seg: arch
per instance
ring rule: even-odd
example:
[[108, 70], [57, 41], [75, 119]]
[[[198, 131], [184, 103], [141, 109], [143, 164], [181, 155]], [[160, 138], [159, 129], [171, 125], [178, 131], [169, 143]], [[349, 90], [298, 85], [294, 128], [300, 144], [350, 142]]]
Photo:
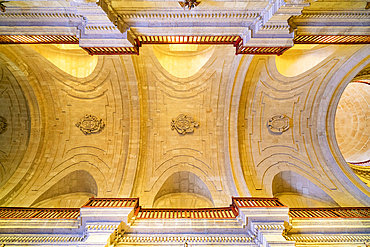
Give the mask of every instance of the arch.
[[320, 179], [311, 174], [310, 174], [298, 165], [281, 160], [282, 161], [276, 161], [274, 164], [270, 165], [263, 175], [263, 188], [266, 192], [268, 196], [273, 196], [274, 192], [273, 191], [273, 181], [274, 179], [279, 173], [288, 171], [293, 172], [299, 176], [309, 181], [309, 182], [313, 184], [334, 200], [335, 204], [336, 202], [336, 198], [333, 194], [331, 189], [326, 186], [321, 181], [320, 183]]
[[370, 188], [365, 185], [354, 173], [346, 162], [341, 153], [338, 146], [335, 135], [335, 115], [339, 100], [345, 88], [360, 71], [370, 63], [370, 46], [366, 45], [360, 49], [338, 68], [338, 72], [332, 75], [323, 89], [322, 95], [326, 95], [317, 100], [316, 120], [318, 137], [316, 137], [319, 143], [318, 147], [320, 150], [322, 162], [326, 163], [331, 173], [333, 173], [336, 179], [347, 186], [344, 190], [347, 190], [358, 202], [354, 200], [350, 202], [343, 202], [343, 206], [357, 205], [360, 203], [363, 205], [370, 205]]
[[325, 192], [319, 187], [309, 180], [304, 177], [293, 171], [289, 170], [290, 171], [282, 171], [276, 174], [273, 179], [272, 184], [272, 190], [273, 196], [279, 198], [282, 203], [290, 207], [315, 207], [330, 206], [328, 207], [338, 206], [338, 204]]
[[[92, 175], [88, 172], [84, 170], [76, 170], [71, 172], [62, 178], [53, 185], [41, 195], [33, 202], [32, 206], [42, 205], [45, 206], [52, 207], [56, 200], [52, 200], [61, 198], [65, 199], [69, 196], [82, 196], [84, 201], [85, 199], [90, 197], [97, 196], [98, 191], [98, 187], [96, 182]], [[50, 202], [45, 204], [45, 201]], [[79, 203], [82, 200], [78, 200]]]
[[42, 127], [44, 123], [43, 119], [44, 111], [43, 106], [38, 103], [42, 101], [43, 96], [38, 87], [33, 85], [34, 81], [27, 65], [23, 62], [10, 51], [8, 47], [3, 47], [0, 54], [0, 60], [4, 63], [7, 68], [17, 80], [20, 87], [28, 104], [28, 107], [30, 119], [30, 125], [29, 142], [23, 157], [18, 167], [7, 182], [0, 188], [0, 204], [5, 206], [9, 204], [14, 197], [8, 195], [19, 193], [19, 188], [23, 186], [26, 183], [27, 179], [23, 179], [31, 169], [37, 166], [37, 162], [34, 162], [35, 158], [38, 154], [38, 150], [42, 144], [44, 134], [44, 130]]
[[76, 155], [69, 159], [63, 162], [54, 168], [55, 175], [49, 178], [49, 180], [38, 188], [37, 197], [41, 196], [44, 193], [48, 190], [58, 181], [72, 172], [80, 170], [89, 171], [89, 174], [93, 177], [94, 181], [98, 181], [97, 194], [99, 196], [104, 196], [105, 192], [108, 190], [107, 179], [104, 172], [107, 168], [106, 169], [106, 164], [96, 157], [92, 155], [86, 154], [82, 154], [80, 155]]
[[343, 156], [347, 162], [354, 163], [361, 163], [368, 160], [370, 156], [370, 85], [366, 83], [356, 82], [357, 81], [349, 83], [340, 98], [336, 112], [335, 119], [335, 131], [337, 142]]
[[202, 180], [210, 192], [213, 201], [216, 206], [220, 205], [224, 205], [226, 202], [222, 196], [222, 191], [218, 191], [215, 186], [211, 178], [205, 172], [195, 165], [190, 164], [186, 163], [181, 163], [179, 162], [172, 166], [167, 168], [156, 180], [150, 190], [147, 200], [148, 204], [154, 205], [155, 197], [158, 193], [165, 182], [171, 175], [177, 172], [190, 172], [194, 174], [201, 180]]
[[[210, 207], [214, 206], [212, 197], [210, 191], [206, 185], [198, 176], [191, 172], [185, 171], [180, 171], [174, 173], [168, 177], [159, 190], [156, 195], [154, 199], [153, 206], [157, 206], [160, 201], [160, 205], [164, 205], [168, 207], [206, 207]], [[171, 195], [171, 198], [167, 197]]]

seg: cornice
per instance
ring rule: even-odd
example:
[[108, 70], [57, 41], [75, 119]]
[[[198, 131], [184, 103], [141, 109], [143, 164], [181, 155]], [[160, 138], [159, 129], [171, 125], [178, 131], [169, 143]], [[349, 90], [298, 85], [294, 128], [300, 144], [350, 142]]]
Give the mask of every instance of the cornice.
[[357, 19], [363, 19], [368, 18], [370, 17], [370, 13], [369, 11], [365, 12], [346, 12], [340, 11], [334, 12], [320, 12], [314, 11], [316, 12], [311, 11], [309, 12], [304, 12], [303, 10], [302, 14], [294, 17], [292, 17], [296, 19], [301, 18], [320, 19], [325, 18], [335, 18], [340, 19], [338, 18]]
[[72, 13], [62, 13], [58, 12], [50, 13], [41, 13], [19, 12], [8, 12], [6, 13], [2, 13], [0, 14], [0, 18], [44, 18], [83, 18], [83, 16]]
[[82, 237], [76, 236], [34, 236], [36, 235], [31, 236], [27, 236], [21, 235], [17, 236], [11, 235], [13, 236], [0, 236], [0, 243], [5, 243], [3, 242], [10, 243], [34, 243], [32, 244], [39, 243], [51, 243], [64, 242], [62, 243], [69, 242], [83, 242], [85, 241], [87, 237], [85, 236]]
[[365, 240], [368, 241], [370, 240], [370, 236], [368, 234], [364, 235], [323, 235], [317, 236], [313, 235], [301, 236], [284, 236], [288, 241], [305, 242], [362, 242], [362, 244]]
[[210, 236], [206, 237], [202, 236], [191, 236], [182, 237], [178, 236], [168, 237], [136, 237], [127, 236], [123, 237], [119, 237], [117, 240], [117, 244], [122, 243], [178, 243], [185, 243], [183, 242], [192, 243], [249, 243], [254, 241], [255, 237], [241, 237], [219, 236]]
[[127, 19], [164, 19], [162, 18], [171, 19], [182, 19], [186, 18], [187, 19], [194, 18], [198, 19], [202, 18], [207, 19], [237, 19], [256, 18], [260, 16], [260, 14], [256, 12], [236, 11], [208, 11], [192, 13], [187, 12], [187, 13], [179, 11], [175, 12], [148, 12], [132, 13], [128, 12], [118, 15], [122, 18]]
[[112, 25], [103, 26], [93, 25], [89, 25], [85, 27], [85, 30], [94, 31], [118, 31], [117, 27]]

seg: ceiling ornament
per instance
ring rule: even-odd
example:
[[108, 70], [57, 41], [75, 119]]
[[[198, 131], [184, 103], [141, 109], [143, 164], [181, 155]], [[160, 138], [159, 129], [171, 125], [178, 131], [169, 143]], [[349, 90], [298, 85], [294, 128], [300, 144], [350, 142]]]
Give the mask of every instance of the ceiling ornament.
[[199, 2], [196, 0], [184, 0], [183, 2], [179, 2], [180, 6], [185, 10], [186, 8], [190, 10], [195, 7], [199, 5], [201, 3], [199, 0]]
[[0, 1], [0, 8], [2, 12], [5, 12], [6, 10], [6, 6], [2, 3], [8, 2], [10, 1]]
[[194, 128], [197, 127], [199, 127], [200, 123], [196, 121], [195, 121], [193, 117], [190, 117], [185, 114], [180, 114], [177, 118], [173, 119], [172, 120], [171, 124], [172, 130], [176, 129], [178, 133], [185, 135], [185, 134], [194, 132]]
[[0, 117], [0, 133], [1, 135], [4, 131], [5, 132], [7, 126], [7, 122], [6, 118], [5, 118], [1, 116]]
[[273, 132], [276, 133], [282, 133], [286, 131], [290, 128], [290, 118], [284, 115], [275, 115], [269, 119], [267, 124], [269, 129]]
[[101, 131], [104, 128], [105, 124], [102, 119], [95, 116], [86, 114], [84, 118], [82, 118], [77, 124], [76, 122], [76, 126], [80, 128], [80, 129], [85, 135], [93, 133], [97, 133]]

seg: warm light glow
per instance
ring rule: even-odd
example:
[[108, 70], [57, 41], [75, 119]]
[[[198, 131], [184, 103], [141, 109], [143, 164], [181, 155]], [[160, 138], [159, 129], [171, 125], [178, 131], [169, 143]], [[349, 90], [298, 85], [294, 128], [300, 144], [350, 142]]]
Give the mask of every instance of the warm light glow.
[[40, 54], [51, 62], [60, 69], [69, 74], [76, 77], [81, 78], [85, 77], [91, 74], [97, 65], [98, 57], [89, 55], [76, 44], [61, 44], [59, 45], [31, 45], [32, 48]]
[[276, 56], [276, 65], [279, 72], [284, 76], [291, 77], [299, 75], [309, 70], [321, 62], [329, 56], [335, 52], [336, 48], [332, 46], [322, 45], [301, 45], [297, 44], [285, 52], [280, 56]]
[[212, 55], [214, 50], [214, 46], [206, 45], [174, 44], [176, 45], [161, 45], [153, 46], [154, 53], [162, 67], [171, 74], [177, 77], [182, 78], [186, 78], [192, 76], [198, 72], [210, 58]]
[[79, 44], [55, 44], [53, 45], [59, 49], [68, 50], [70, 50], [75, 49], [73, 50], [82, 49], [79, 46]]
[[198, 45], [194, 44], [170, 44], [169, 47], [170, 51], [197, 51], [198, 47]]

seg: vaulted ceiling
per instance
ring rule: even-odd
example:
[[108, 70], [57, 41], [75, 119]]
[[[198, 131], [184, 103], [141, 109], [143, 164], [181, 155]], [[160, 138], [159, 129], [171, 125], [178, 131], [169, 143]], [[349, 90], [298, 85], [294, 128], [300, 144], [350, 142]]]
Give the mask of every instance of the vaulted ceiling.
[[[366, 184], [367, 166], [355, 167], [349, 157], [367, 153], [366, 119], [369, 115], [366, 83], [352, 82], [369, 80], [370, 46], [366, 44], [293, 44], [297, 36], [328, 35], [369, 35], [369, 11], [365, 9], [366, 2], [304, 2], [204, 1], [196, 9], [185, 12], [176, 1], [118, 1], [91, 3], [57, 1], [39, 5], [34, 2], [10, 2], [6, 12], [0, 15], [0, 35], [14, 41], [17, 35], [65, 35], [79, 32], [78, 44], [2, 44], [0, 52], [0, 114], [3, 128], [0, 137], [0, 205], [8, 206], [78, 207], [91, 196], [106, 197], [140, 197], [140, 205], [147, 207], [204, 207], [229, 205], [231, 196], [277, 197], [290, 207], [331, 206], [370, 206], [370, 189]], [[146, 37], [163, 36], [208, 36], [212, 35], [241, 37], [237, 46], [240, 52], [248, 47], [292, 47], [280, 55], [236, 55], [234, 45], [206, 42], [155, 44], [145, 43]], [[89, 56], [81, 47], [133, 47], [140, 50], [140, 55]], [[53, 17], [53, 13], [62, 13], [67, 16]], [[44, 21], [55, 18], [49, 25]], [[95, 28], [106, 25], [113, 28]]]

